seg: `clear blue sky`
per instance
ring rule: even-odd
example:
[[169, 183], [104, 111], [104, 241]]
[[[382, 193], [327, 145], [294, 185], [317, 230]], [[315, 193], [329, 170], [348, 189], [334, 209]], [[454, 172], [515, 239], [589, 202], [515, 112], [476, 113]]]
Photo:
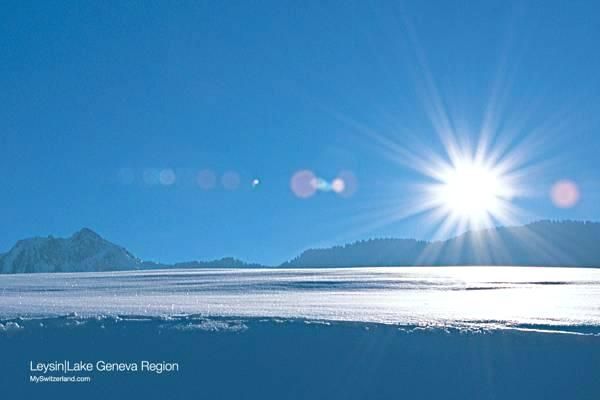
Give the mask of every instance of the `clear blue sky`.
[[[443, 155], [443, 146], [429, 113], [434, 86], [446, 111], [463, 136], [477, 139], [486, 110], [493, 109], [499, 126], [516, 126], [510, 146], [518, 147], [520, 138], [535, 137], [526, 152], [544, 168], [524, 178], [533, 195], [514, 201], [530, 214], [520, 222], [538, 218], [600, 219], [600, 23], [600, 3], [592, 1], [503, 1], [319, 2], [170, 2], [4, 1], [0, 7], [0, 249], [8, 250], [18, 238], [40, 235], [66, 236], [85, 225], [143, 258], [167, 262], [233, 256], [252, 261], [278, 263], [310, 246], [335, 244], [366, 237], [385, 236], [427, 238], [430, 232], [418, 216], [393, 221], [381, 216], [412, 199], [409, 183], [420, 180], [418, 173], [383, 156], [386, 150], [373, 144], [372, 131], [410, 149], [417, 143]], [[331, 182], [344, 169], [356, 176], [358, 191], [348, 199], [329, 191], [301, 200], [290, 189], [290, 177], [304, 168]], [[548, 195], [553, 183], [563, 178], [578, 183], [581, 199], [573, 208], [556, 208]], [[212, 169], [219, 179], [227, 170], [239, 173], [240, 187], [226, 191], [219, 182], [213, 190], [204, 190], [195, 183], [198, 170]], [[151, 182], [151, 173], [172, 168], [176, 178], [172, 186]], [[250, 187], [253, 178], [261, 179], [257, 188]]]

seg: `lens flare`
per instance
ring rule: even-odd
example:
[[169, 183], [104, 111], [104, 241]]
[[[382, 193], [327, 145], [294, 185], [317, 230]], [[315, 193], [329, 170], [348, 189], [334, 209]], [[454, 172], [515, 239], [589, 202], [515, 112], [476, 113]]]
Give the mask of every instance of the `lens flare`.
[[221, 182], [223, 186], [226, 190], [231, 191], [235, 190], [239, 187], [241, 180], [240, 176], [237, 172], [233, 171], [229, 171], [224, 173], [221, 179]]
[[343, 179], [340, 178], [336, 178], [332, 181], [331, 186], [332, 190], [337, 193], [339, 194], [344, 192], [345, 187], [345, 183]]
[[307, 198], [312, 196], [319, 192], [332, 192], [343, 197], [351, 197], [356, 191], [357, 187], [355, 175], [349, 171], [342, 171], [337, 177], [330, 181], [324, 178], [316, 176], [311, 170], [302, 170], [297, 172], [291, 177], [290, 186], [292, 191], [298, 198]]
[[174, 171], [174, 170], [168, 168], [160, 171], [159, 176], [159, 181], [162, 185], [169, 186], [174, 184], [176, 180], [176, 175]]
[[337, 178], [332, 182], [333, 190], [339, 195], [345, 198], [351, 197], [357, 192], [358, 186], [356, 177], [352, 171], [344, 170], [339, 173]]
[[198, 172], [196, 180], [199, 187], [204, 190], [209, 190], [213, 189], [216, 185], [217, 179], [215, 172], [209, 169], [203, 169]]
[[556, 207], [563, 208], [570, 208], [574, 206], [578, 203], [580, 196], [580, 192], [577, 184], [569, 180], [562, 180], [555, 183], [552, 188], [551, 193], [551, 198]]
[[290, 187], [293, 193], [298, 197], [302, 199], [308, 198], [314, 195], [317, 190], [317, 178], [313, 172], [309, 170], [300, 170], [295, 173], [292, 177], [290, 183]]

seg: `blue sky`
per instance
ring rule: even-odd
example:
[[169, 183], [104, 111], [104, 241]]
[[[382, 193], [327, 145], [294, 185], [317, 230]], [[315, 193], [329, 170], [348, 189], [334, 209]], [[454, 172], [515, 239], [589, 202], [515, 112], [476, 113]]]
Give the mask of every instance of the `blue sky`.
[[[600, 83], [598, 4], [592, 1], [555, 2], [491, 1], [337, 2], [148, 2], [3, 2], [0, 8], [0, 188], [0, 249], [9, 249], [17, 239], [39, 235], [66, 236], [85, 225], [143, 258], [166, 262], [234, 256], [257, 262], [278, 263], [306, 248], [381, 236], [429, 238], [433, 232], [421, 215], [397, 218], [415, 197], [412, 184], [425, 178], [374, 141], [373, 137], [385, 137], [411, 153], [424, 149], [443, 156], [445, 148], [431, 111], [436, 98], [462, 138], [477, 141], [487, 111], [497, 120], [493, 135], [509, 144], [511, 151], [523, 151], [533, 168], [521, 174], [529, 195], [513, 200], [525, 212], [519, 223], [541, 218], [599, 219]], [[297, 171], [309, 169], [329, 183], [343, 171], [352, 171], [358, 190], [349, 198], [325, 191], [303, 200], [290, 191], [290, 179]], [[548, 196], [554, 182], [566, 179], [576, 183], [582, 197], [572, 208], [557, 208]], [[198, 170], [213, 170], [218, 183], [209, 191], [196, 184]], [[219, 180], [228, 170], [240, 175], [240, 185], [234, 190], [225, 190]], [[152, 181], [152, 175], [164, 170], [170, 186]], [[253, 178], [261, 181], [252, 189]]]

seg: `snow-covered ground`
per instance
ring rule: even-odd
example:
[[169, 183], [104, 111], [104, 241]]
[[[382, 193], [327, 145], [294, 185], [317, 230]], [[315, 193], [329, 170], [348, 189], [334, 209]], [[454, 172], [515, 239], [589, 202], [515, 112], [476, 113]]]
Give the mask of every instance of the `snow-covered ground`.
[[[115, 399], [119, 398], [218, 399], [520, 399], [597, 399], [600, 392], [600, 269], [520, 268], [390, 268], [258, 270], [171, 270], [134, 272], [0, 275], [0, 398]], [[72, 362], [177, 363], [181, 369], [172, 373], [43, 373], [30, 371], [30, 363], [51, 363], [66, 360]], [[91, 378], [88, 383], [34, 383], [30, 377], [59, 376]]]
[[544, 329], [575, 332], [600, 333], [600, 269], [558, 268], [474, 267], [411, 267], [403, 268], [287, 269], [166, 270], [122, 272], [0, 275], [0, 319], [56, 316], [76, 313], [82, 317], [96, 316], [135, 315], [162, 317], [183, 315], [296, 318], [318, 320], [364, 322], [419, 326], [477, 329]]

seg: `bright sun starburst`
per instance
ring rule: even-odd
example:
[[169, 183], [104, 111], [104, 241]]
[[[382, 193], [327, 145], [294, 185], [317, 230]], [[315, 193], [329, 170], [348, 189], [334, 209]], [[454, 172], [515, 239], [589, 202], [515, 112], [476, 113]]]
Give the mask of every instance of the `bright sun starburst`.
[[430, 182], [420, 185], [422, 194], [418, 199], [417, 213], [424, 212], [428, 214], [431, 222], [439, 221], [438, 236], [444, 237], [450, 234], [458, 234], [466, 230], [490, 227], [496, 224], [508, 225], [513, 224], [520, 211], [514, 203], [515, 199], [524, 195], [521, 179], [525, 173], [517, 152], [492, 150], [482, 145], [473, 152], [466, 147], [462, 147], [451, 141], [447, 148], [447, 159], [435, 156], [426, 158], [413, 157], [412, 165], [417, 171], [429, 178]]
[[441, 144], [437, 150], [431, 145], [426, 146], [417, 142], [407, 144], [396, 141], [390, 137], [366, 131], [383, 156], [404, 167], [408, 167], [418, 175], [415, 181], [398, 185], [400, 196], [392, 196], [380, 202], [376, 212], [365, 213], [364, 220], [357, 219], [366, 231], [413, 216], [424, 218], [423, 229], [432, 239], [444, 239], [471, 230], [479, 230], [499, 225], [507, 226], [517, 224], [530, 215], [516, 204], [534, 193], [529, 180], [539, 175], [542, 166], [530, 158], [536, 144], [529, 137], [516, 141], [493, 135], [484, 130], [477, 135], [464, 133], [460, 137], [451, 130], [440, 132]]
[[432, 205], [443, 210], [450, 218], [465, 222], [470, 226], [480, 226], [489, 220], [499, 217], [505, 207], [506, 202], [510, 200], [514, 191], [508, 182], [498, 170], [483, 163], [468, 159], [461, 159], [456, 161], [454, 165], [448, 166], [438, 175], [439, 181], [430, 187], [430, 192]]

